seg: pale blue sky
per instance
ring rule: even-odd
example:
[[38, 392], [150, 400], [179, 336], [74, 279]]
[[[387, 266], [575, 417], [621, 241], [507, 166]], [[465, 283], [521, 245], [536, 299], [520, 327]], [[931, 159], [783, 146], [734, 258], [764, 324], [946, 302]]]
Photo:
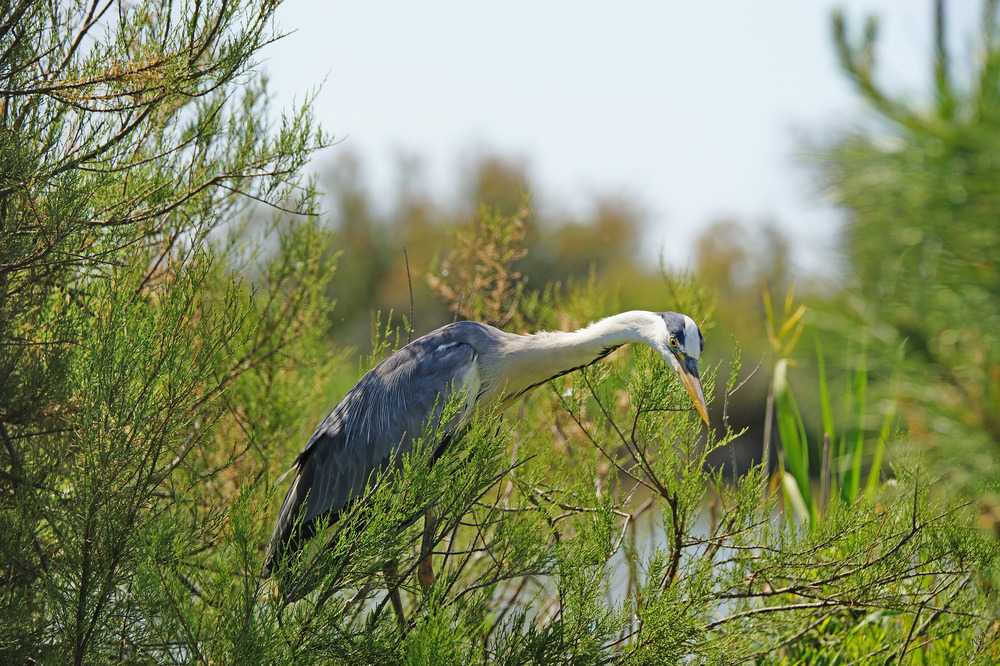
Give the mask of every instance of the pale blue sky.
[[[536, 207], [571, 206], [570, 212], [583, 212], [597, 195], [625, 195], [649, 211], [647, 258], [654, 260], [661, 248], [674, 265], [686, 264], [690, 243], [710, 221], [725, 215], [753, 223], [773, 219], [792, 236], [806, 269], [817, 269], [832, 259], [839, 216], [816, 196], [795, 157], [802, 137], [821, 138], [859, 117], [862, 109], [835, 63], [829, 18], [834, 7], [843, 7], [855, 31], [869, 12], [882, 16], [882, 78], [890, 88], [915, 97], [927, 88], [932, 0], [729, 0], [637, 2], [557, 1], [327, 2], [288, 0], [278, 13], [280, 29], [294, 34], [270, 47], [266, 64], [278, 105], [286, 107], [325, 80], [315, 108], [325, 129], [344, 141], [330, 151], [350, 149], [362, 157], [375, 193], [392, 191], [399, 153], [421, 156], [432, 190], [447, 198], [461, 186], [461, 166], [483, 151], [524, 159], [542, 197]], [[958, 60], [973, 51], [979, 1], [949, 1], [951, 38]]]

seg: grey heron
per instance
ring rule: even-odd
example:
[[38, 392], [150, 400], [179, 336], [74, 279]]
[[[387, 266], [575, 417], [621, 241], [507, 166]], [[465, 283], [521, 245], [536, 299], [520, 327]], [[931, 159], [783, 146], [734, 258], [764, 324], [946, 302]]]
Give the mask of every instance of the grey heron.
[[322, 422], [294, 461], [295, 474], [283, 503], [266, 553], [265, 576], [313, 535], [315, 522], [323, 515], [335, 520], [380, 472], [399, 460], [398, 452], [407, 453], [428, 423], [440, 421], [443, 406], [454, 391], [462, 391], [461, 410], [446, 425], [447, 438], [459, 434], [478, 408], [498, 406], [503, 409], [525, 393], [550, 380], [596, 362], [626, 343], [642, 343], [652, 348], [674, 369], [706, 424], [708, 416], [697, 364], [704, 343], [701, 331], [689, 316], [672, 312], [631, 311], [608, 317], [575, 332], [541, 332], [529, 335], [511, 334], [471, 320], [452, 323], [425, 335], [395, 352], [362, 377]]

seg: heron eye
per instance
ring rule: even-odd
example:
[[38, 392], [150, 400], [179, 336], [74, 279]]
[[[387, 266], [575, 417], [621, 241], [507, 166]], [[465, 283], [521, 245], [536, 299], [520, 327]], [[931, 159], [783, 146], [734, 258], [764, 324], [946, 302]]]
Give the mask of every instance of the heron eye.
[[676, 339], [677, 338], [671, 337], [669, 341], [669, 345], [674, 348], [678, 348], [678, 343]]

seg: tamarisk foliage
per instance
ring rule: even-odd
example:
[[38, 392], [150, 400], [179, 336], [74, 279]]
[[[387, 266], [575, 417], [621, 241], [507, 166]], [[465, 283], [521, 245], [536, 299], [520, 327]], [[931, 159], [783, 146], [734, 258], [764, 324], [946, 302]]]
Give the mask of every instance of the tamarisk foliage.
[[[315, 294], [329, 273], [312, 248], [320, 232], [305, 216], [286, 221], [287, 212], [309, 213], [313, 194], [297, 172], [324, 141], [306, 106], [282, 117], [269, 111], [266, 84], [250, 67], [263, 47], [276, 37], [272, 24], [276, 2], [34, 2], [0, 2], [0, 505], [0, 662], [97, 663], [182, 658], [168, 647], [187, 637], [186, 660], [199, 657], [201, 629], [150, 604], [152, 592], [176, 593], [163, 578], [168, 571], [187, 581], [182, 566], [208, 566], [194, 555], [218, 544], [235, 519], [227, 507], [238, 487], [259, 477], [273, 437], [294, 426], [284, 411], [291, 394], [279, 392], [304, 361], [317, 360], [311, 322], [324, 307]], [[271, 205], [252, 219], [250, 206]]]
[[[976, 529], [974, 510], [933, 494], [934, 479], [915, 461], [851, 503], [835, 496], [811, 527], [785, 518], [762, 470], [725, 484], [705, 467], [706, 455], [735, 437], [727, 428], [706, 433], [672, 373], [649, 349], [628, 349], [531, 393], [505, 416], [485, 413], [432, 466], [429, 459], [441, 434], [430, 429], [396, 474], [378, 478], [338, 522], [323, 527], [281, 579], [296, 581], [295, 594], [281, 594], [261, 570], [266, 540], [285, 487], [275, 483], [338, 394], [332, 388], [358, 379], [321, 336], [331, 305], [321, 297], [332, 274], [330, 239], [312, 215], [313, 189], [299, 174], [311, 153], [326, 142], [306, 106], [281, 117], [269, 110], [266, 86], [251, 66], [273, 38], [274, 2], [0, 2], [0, 663], [592, 663], [909, 661], [994, 663], [997, 659], [994, 590], [997, 544]], [[486, 213], [462, 230], [433, 287], [456, 312], [518, 330], [577, 327], [617, 309], [614, 297], [597, 283], [529, 291], [519, 275], [525, 214]], [[712, 300], [693, 280], [671, 278], [668, 307], [695, 315], [710, 336]], [[746, 378], [735, 366], [722, 390], [717, 366], [704, 372], [705, 394], [726, 401]], [[417, 587], [412, 571], [429, 555], [438, 575], [427, 593]], [[432, 535], [409, 521], [432, 503], [439, 519]], [[402, 590], [404, 631], [388, 605], [387, 584]], [[372, 363], [402, 341], [377, 329]]]

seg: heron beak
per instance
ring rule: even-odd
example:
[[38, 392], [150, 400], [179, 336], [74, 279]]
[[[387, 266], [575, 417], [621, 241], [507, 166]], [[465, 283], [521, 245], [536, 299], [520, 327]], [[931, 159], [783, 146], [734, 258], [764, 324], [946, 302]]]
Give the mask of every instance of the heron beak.
[[709, 425], [706, 402], [704, 397], [697, 365], [697, 360], [684, 355], [683, 359], [679, 359], [675, 366], [679, 377], [682, 383], [692, 398], [699, 413], [707, 425]]

